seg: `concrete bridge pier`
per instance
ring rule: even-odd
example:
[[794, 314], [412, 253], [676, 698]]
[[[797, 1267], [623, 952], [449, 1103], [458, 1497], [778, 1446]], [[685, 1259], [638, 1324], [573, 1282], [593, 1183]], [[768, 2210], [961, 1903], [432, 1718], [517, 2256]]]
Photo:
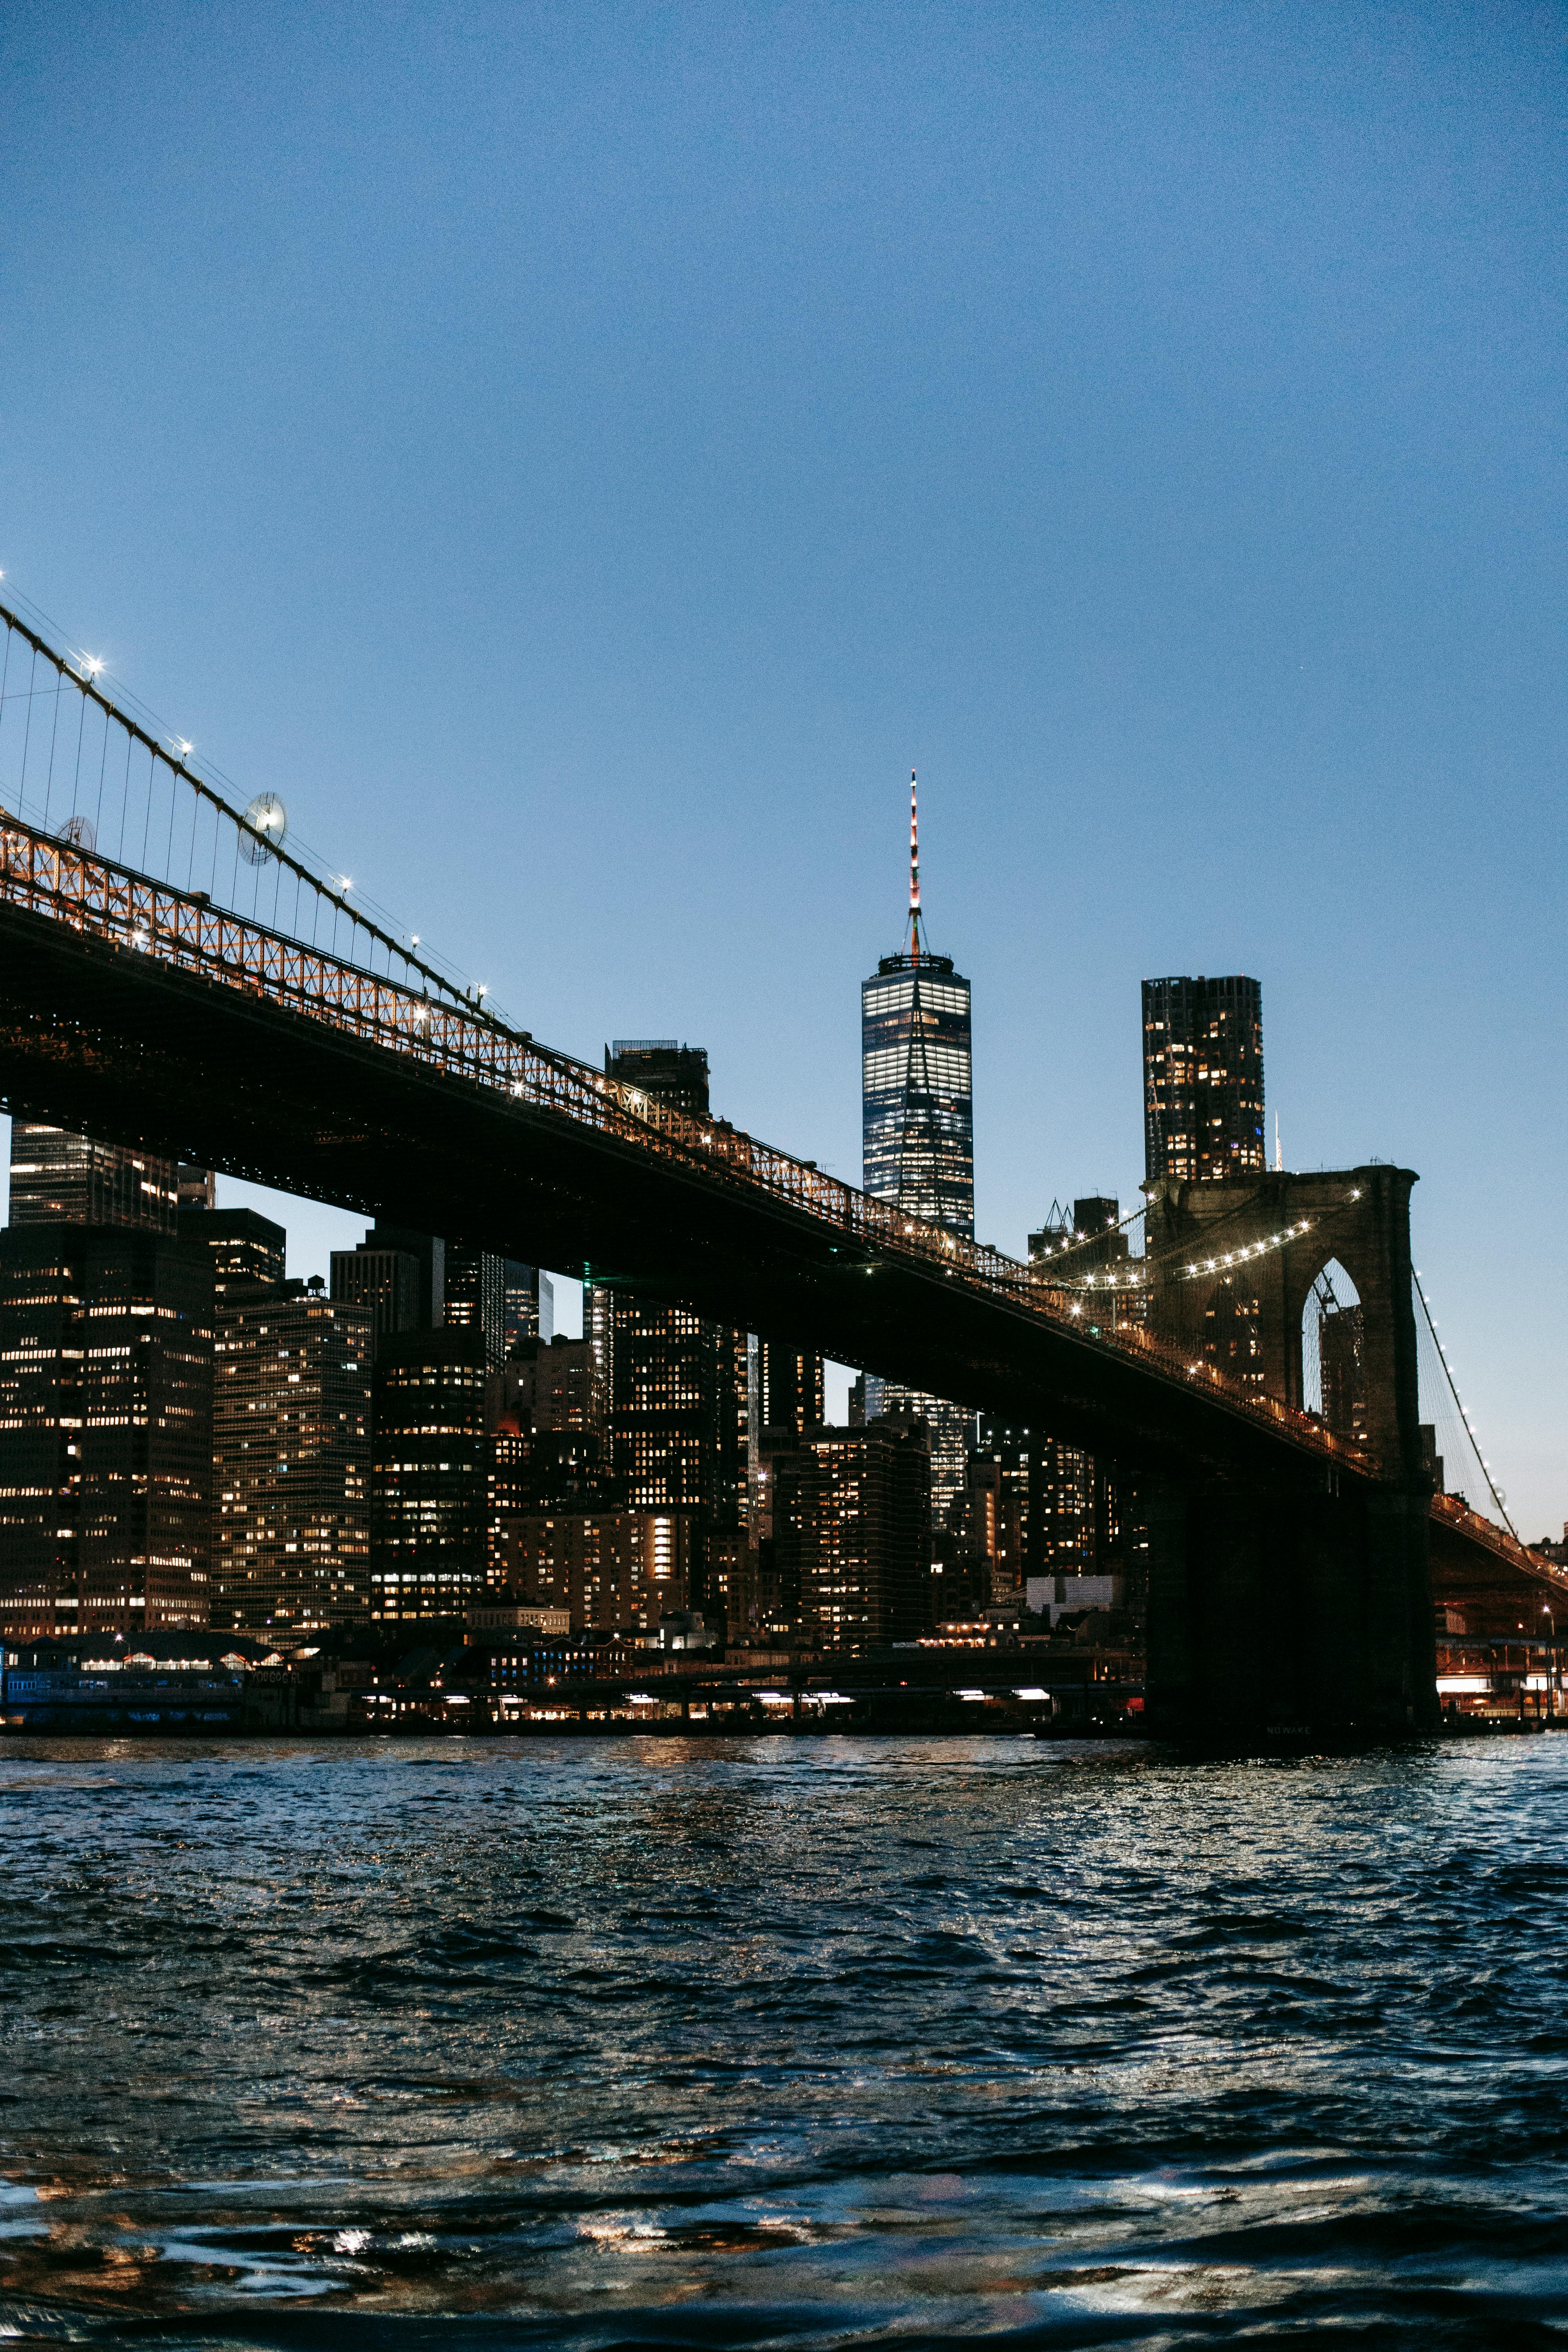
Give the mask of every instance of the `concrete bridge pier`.
[[1352, 1493], [1279, 1493], [1215, 1480], [1194, 1487], [1141, 1486], [1140, 1504], [1149, 1538], [1148, 1721], [1160, 1736], [1221, 1739], [1278, 1733], [1378, 1738], [1407, 1735], [1436, 1726], [1435, 1648], [1426, 1559], [1427, 1496], [1384, 1487]]

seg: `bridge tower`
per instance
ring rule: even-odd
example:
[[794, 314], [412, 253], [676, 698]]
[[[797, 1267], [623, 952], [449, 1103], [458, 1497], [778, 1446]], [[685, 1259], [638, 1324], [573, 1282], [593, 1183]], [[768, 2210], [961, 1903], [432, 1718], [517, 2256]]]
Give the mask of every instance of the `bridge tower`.
[[1428, 1563], [1430, 1481], [1420, 1440], [1409, 1222], [1413, 1171], [1373, 1162], [1352, 1170], [1299, 1173], [1274, 1170], [1208, 1183], [1158, 1177], [1146, 1185], [1150, 1331], [1224, 1375], [1294, 1409], [1318, 1412], [1346, 1443], [1345, 1470], [1330, 1464], [1304, 1473], [1299, 1491], [1258, 1490], [1214, 1475], [1166, 1480], [1150, 1490], [1150, 1711], [1174, 1729], [1309, 1726], [1397, 1733], [1435, 1719], [1433, 1622]]

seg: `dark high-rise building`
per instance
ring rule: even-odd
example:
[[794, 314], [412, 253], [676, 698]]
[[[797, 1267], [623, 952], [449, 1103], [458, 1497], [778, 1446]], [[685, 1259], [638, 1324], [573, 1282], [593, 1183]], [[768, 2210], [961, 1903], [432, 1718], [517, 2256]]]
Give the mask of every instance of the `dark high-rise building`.
[[218, 1313], [214, 1441], [219, 1483], [212, 1622], [237, 1629], [312, 1629], [363, 1618], [368, 1612], [370, 1425], [372, 1318], [368, 1309], [290, 1284], [266, 1293], [235, 1291]]
[[571, 1339], [562, 1335], [544, 1344], [524, 1345], [509, 1371], [516, 1370], [520, 1396], [535, 1431], [582, 1430], [605, 1434], [607, 1424], [607, 1402], [593, 1339]]
[[378, 1222], [367, 1234], [364, 1247], [395, 1252], [413, 1257], [417, 1267], [415, 1322], [400, 1328], [429, 1329], [441, 1326], [445, 1318], [446, 1244], [443, 1240], [416, 1230]]
[[280, 1286], [286, 1275], [286, 1233], [283, 1227], [249, 1208], [220, 1209], [184, 1204], [179, 1211], [178, 1233], [181, 1242], [206, 1251], [213, 1267], [215, 1300], [219, 1309], [261, 1286]]
[[[738, 1524], [744, 1519], [747, 1501], [749, 1352], [746, 1334], [619, 1287], [593, 1284], [585, 1295], [585, 1318], [608, 1416], [612, 1466], [636, 1508], [699, 1510], [719, 1524]], [[620, 1041], [605, 1052], [606, 1072], [646, 1095], [697, 1117], [709, 1113], [709, 1068], [706, 1049], [664, 1041]]]
[[[967, 1239], [974, 1234], [971, 988], [949, 958], [933, 954], [926, 943], [921, 901], [915, 781], [911, 775], [910, 905], [903, 946], [861, 984], [863, 1181], [866, 1192]], [[927, 1423], [931, 1436], [932, 1512], [941, 1528], [963, 1488], [973, 1415], [951, 1402], [890, 1384], [868, 1375], [865, 1409], [868, 1422], [892, 1412], [914, 1412]]]
[[655, 1099], [703, 1118], [710, 1114], [710, 1068], [706, 1048], [684, 1045], [675, 1039], [656, 1040], [618, 1040], [605, 1048], [605, 1071]]
[[206, 1256], [152, 1231], [58, 1221], [26, 1223], [0, 1232], [0, 1629], [14, 1638], [78, 1631], [136, 1631], [207, 1623], [212, 1528], [213, 1276]]
[[640, 1508], [701, 1510], [719, 1522], [737, 1522], [744, 1517], [748, 1457], [746, 1335], [676, 1307], [596, 1284], [588, 1294], [590, 1328], [602, 1391], [607, 1398], [613, 1468], [626, 1482], [630, 1503]]
[[73, 1130], [16, 1119], [11, 1129], [10, 1222], [14, 1226], [58, 1221], [143, 1230], [173, 1237], [175, 1232], [180, 1184], [175, 1162], [132, 1148], [110, 1144]]
[[516, 1348], [552, 1337], [552, 1298], [548, 1278], [539, 1268], [510, 1258], [503, 1261], [503, 1326], [505, 1352], [510, 1357]]
[[875, 1423], [863, 1429], [818, 1428], [795, 1450], [772, 1457], [773, 1545], [780, 1591], [798, 1598], [801, 1624], [831, 1648], [860, 1647], [917, 1637], [930, 1625], [931, 1508], [930, 1456], [919, 1422], [912, 1416], [899, 1423]]
[[389, 1336], [378, 1348], [374, 1381], [371, 1565], [371, 1616], [388, 1621], [458, 1615], [485, 1587], [493, 1388], [481, 1334], [474, 1330], [444, 1327]]
[[189, 1210], [214, 1210], [216, 1206], [216, 1177], [215, 1171], [182, 1162], [177, 1164], [176, 1180], [177, 1207], [181, 1213]]
[[444, 1320], [448, 1327], [477, 1331], [484, 1343], [487, 1365], [497, 1370], [506, 1358], [506, 1260], [498, 1255], [461, 1243], [447, 1242], [445, 1251]]
[[797, 1439], [808, 1429], [820, 1425], [826, 1419], [825, 1369], [823, 1358], [764, 1339], [757, 1348], [757, 1406], [759, 1429], [786, 1433]]
[[330, 1260], [330, 1291], [332, 1301], [363, 1308], [370, 1316], [370, 1347], [372, 1362], [383, 1340], [392, 1335], [425, 1327], [422, 1307], [426, 1275], [417, 1255], [387, 1241], [373, 1229], [354, 1249], [331, 1251]]
[[1142, 984], [1146, 1178], [1206, 1181], [1262, 1171], [1266, 1165], [1260, 983], [1242, 975], [1211, 979], [1201, 976], [1146, 980]]

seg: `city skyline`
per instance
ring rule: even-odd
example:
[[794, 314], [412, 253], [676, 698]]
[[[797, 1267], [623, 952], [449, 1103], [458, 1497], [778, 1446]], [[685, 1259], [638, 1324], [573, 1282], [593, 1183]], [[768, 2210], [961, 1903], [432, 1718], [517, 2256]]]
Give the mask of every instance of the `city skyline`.
[[374, 2345], [867, 2344], [1537, 2341], [1557, 2310], [1560, 1929], [1550, 1901], [1568, 1797], [1568, 1254], [1531, 1229], [1568, 1152], [1568, 18], [1531, 0], [1396, 7], [1144, 0], [481, 0], [388, 11], [276, 1], [49, 10], [1, 11], [0, 1093], [0, 1785], [11, 1797], [3, 2334], [52, 2341]]
[[[1562, 981], [1550, 948], [1563, 884], [1560, 363], [1548, 309], [1561, 149], [1553, 52], [1533, 19], [1504, 8], [1459, 52], [1415, 22], [1145, 27], [1140, 69], [1063, 21], [929, 19], [912, 46], [868, 28], [651, 30], [615, 57], [606, 119], [602, 40], [573, 55], [519, 20], [444, 41], [414, 86], [403, 59], [314, 26], [289, 75], [251, 26], [220, 45], [107, 23], [77, 58], [70, 103], [26, 26], [6, 36], [17, 134], [0, 170], [22, 239], [2, 333], [15, 396], [0, 466], [0, 567], [248, 790], [280, 789], [297, 828], [551, 1040], [586, 1057], [626, 1030], [704, 1038], [727, 1117], [852, 1179], [859, 1164], [857, 1054], [838, 1012], [881, 942], [869, 913], [899, 887], [898, 780], [917, 766], [944, 919], [987, 1014], [975, 1051], [978, 1234], [1019, 1253], [1055, 1194], [1132, 1195], [1142, 1160], [1137, 983], [1161, 972], [1251, 972], [1269, 1003], [1269, 1093], [1288, 1165], [1390, 1160], [1418, 1169], [1417, 1259], [1488, 1441], [1542, 1522], [1560, 1517], [1568, 1276], [1509, 1206], [1547, 1192], [1564, 1152]], [[120, 152], [108, 110], [180, 87], [191, 131], [176, 169]], [[386, 334], [382, 320], [422, 316], [440, 255], [441, 331]], [[288, 313], [239, 296], [285, 269]], [[899, 119], [926, 125], [921, 174], [909, 175]], [[647, 229], [634, 270], [624, 240], [626, 188]]]

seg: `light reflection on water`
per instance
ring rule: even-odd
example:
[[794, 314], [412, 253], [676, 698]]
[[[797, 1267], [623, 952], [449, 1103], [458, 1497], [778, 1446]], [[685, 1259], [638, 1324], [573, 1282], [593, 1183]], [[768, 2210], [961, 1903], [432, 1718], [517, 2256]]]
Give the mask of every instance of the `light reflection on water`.
[[163, 2343], [300, 2345], [923, 2345], [988, 2334], [1026, 2343], [1186, 2345], [1247, 2334], [1460, 2346], [1561, 2342], [1568, 2312], [1565, 2210], [1568, 1740], [1513, 1740], [1347, 1759], [1188, 1762], [1137, 1747], [777, 1738], [750, 1741], [413, 1742], [363, 1745], [12, 1742], [0, 1748], [6, 1860], [0, 2139], [0, 2323], [15, 2336], [110, 2341], [137, 2321]]

